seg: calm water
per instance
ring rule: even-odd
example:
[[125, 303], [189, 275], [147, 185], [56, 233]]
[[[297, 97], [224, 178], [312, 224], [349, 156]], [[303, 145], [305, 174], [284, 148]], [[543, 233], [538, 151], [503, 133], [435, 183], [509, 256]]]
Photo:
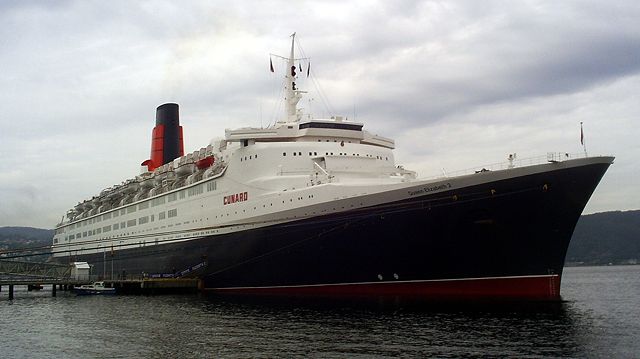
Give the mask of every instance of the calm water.
[[556, 305], [468, 305], [455, 307], [400, 305], [392, 303], [326, 303], [257, 301], [223, 299], [196, 295], [81, 297], [58, 291], [58, 298], [51, 298], [49, 289], [36, 293], [17, 288], [14, 301], [9, 301], [6, 286], [0, 294], [0, 358], [105, 358], [282, 357], [528, 357], [625, 358], [640, 357], [640, 266], [566, 268], [562, 286], [563, 303]]

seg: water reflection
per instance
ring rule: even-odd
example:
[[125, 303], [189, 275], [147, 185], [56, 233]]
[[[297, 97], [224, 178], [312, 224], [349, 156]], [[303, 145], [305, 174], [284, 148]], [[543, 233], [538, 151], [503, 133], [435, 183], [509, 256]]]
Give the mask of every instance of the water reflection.
[[[211, 357], [445, 357], [632, 357], [640, 351], [637, 298], [637, 279], [640, 271], [631, 272], [627, 281], [608, 274], [600, 281], [593, 270], [568, 282], [564, 290], [570, 300], [558, 303], [533, 302], [473, 303], [449, 302], [417, 302], [385, 299], [372, 301], [269, 297], [265, 298], [191, 295], [80, 297], [61, 292], [54, 299], [46, 289], [39, 293], [16, 292], [16, 300], [8, 301], [4, 291], [0, 297], [0, 346], [4, 357], [57, 358], [72, 357], [165, 357], [178, 358]], [[104, 342], [113, 344], [106, 351]]]
[[300, 340], [304, 339], [306, 354], [310, 352], [321, 354], [360, 354], [388, 356], [419, 356], [460, 357], [496, 355], [525, 357], [542, 355], [572, 357], [584, 357], [589, 355], [588, 347], [591, 323], [588, 313], [581, 312], [569, 302], [553, 303], [538, 302], [518, 303], [509, 302], [499, 303], [431, 303], [384, 301], [375, 302], [295, 299], [231, 297], [208, 297], [207, 311], [221, 316], [232, 315], [254, 329], [253, 341], [277, 343], [277, 347], [284, 352], [297, 352], [300, 348]]

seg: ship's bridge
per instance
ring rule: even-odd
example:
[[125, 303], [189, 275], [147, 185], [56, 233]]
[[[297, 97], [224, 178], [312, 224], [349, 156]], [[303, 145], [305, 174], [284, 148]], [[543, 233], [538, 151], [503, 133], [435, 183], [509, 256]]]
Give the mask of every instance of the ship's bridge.
[[341, 116], [336, 116], [331, 119], [317, 119], [297, 122], [279, 123], [276, 127], [264, 128], [242, 128], [233, 130], [225, 129], [225, 140], [232, 142], [240, 142], [245, 146], [257, 142], [339, 142], [343, 141], [353, 143], [358, 143], [378, 146], [393, 149], [395, 145], [393, 140], [388, 138], [372, 134], [364, 130], [362, 123], [344, 121]]

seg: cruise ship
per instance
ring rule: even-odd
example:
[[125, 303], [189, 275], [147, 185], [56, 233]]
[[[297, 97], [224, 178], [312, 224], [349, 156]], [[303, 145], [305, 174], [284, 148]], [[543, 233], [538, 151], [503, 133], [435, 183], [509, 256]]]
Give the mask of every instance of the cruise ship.
[[284, 116], [268, 128], [226, 129], [224, 138], [185, 155], [177, 103], [159, 105], [152, 134], [151, 158], [141, 163], [146, 171], [77, 204], [56, 227], [52, 248], [53, 260], [60, 262], [85, 261], [92, 265], [93, 274], [109, 279], [130, 276], [161, 277], [197, 277], [204, 292], [225, 293], [325, 296], [408, 296], [422, 298], [460, 299], [481, 298], [559, 300], [565, 254], [575, 226], [589, 199], [614, 157], [550, 153], [537, 159], [515, 159], [513, 155], [504, 164], [480, 167], [469, 172], [424, 179], [396, 164], [393, 140], [367, 132], [363, 124], [338, 116], [317, 120], [297, 107], [304, 93], [295, 82], [308, 73], [294, 56], [294, 33], [289, 56], [284, 58]]

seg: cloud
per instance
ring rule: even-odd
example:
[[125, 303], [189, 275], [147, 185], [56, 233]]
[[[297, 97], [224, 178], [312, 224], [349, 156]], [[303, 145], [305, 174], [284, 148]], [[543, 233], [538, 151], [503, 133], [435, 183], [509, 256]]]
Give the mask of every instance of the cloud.
[[506, 154], [538, 155], [550, 151], [580, 152], [575, 137], [579, 121], [584, 121], [590, 152], [620, 154], [587, 208], [592, 211], [637, 208], [639, 188], [631, 179], [638, 176], [637, 123], [640, 61], [640, 6], [631, 0], [605, 4], [599, 1], [484, 1], [480, 3], [460, 1], [369, 2], [361, 1], [227, 3], [222, 1], [177, 3], [170, 1], [104, 3], [87, 1], [41, 2], [1, 2], [0, 7], [0, 88], [4, 89], [0, 102], [0, 224], [51, 227], [68, 208], [106, 187], [137, 175], [139, 163], [149, 157], [149, 143], [156, 107], [165, 102], [179, 102], [187, 152], [198, 149], [229, 127], [259, 126], [274, 122], [279, 112], [280, 76], [268, 72], [268, 53], [286, 54], [289, 49], [288, 36], [295, 31], [330, 104], [326, 107], [311, 82], [300, 81], [302, 87], [311, 91], [302, 106], [322, 115], [341, 114], [364, 122], [368, 130], [397, 139], [397, 160], [426, 175], [503, 160]]

